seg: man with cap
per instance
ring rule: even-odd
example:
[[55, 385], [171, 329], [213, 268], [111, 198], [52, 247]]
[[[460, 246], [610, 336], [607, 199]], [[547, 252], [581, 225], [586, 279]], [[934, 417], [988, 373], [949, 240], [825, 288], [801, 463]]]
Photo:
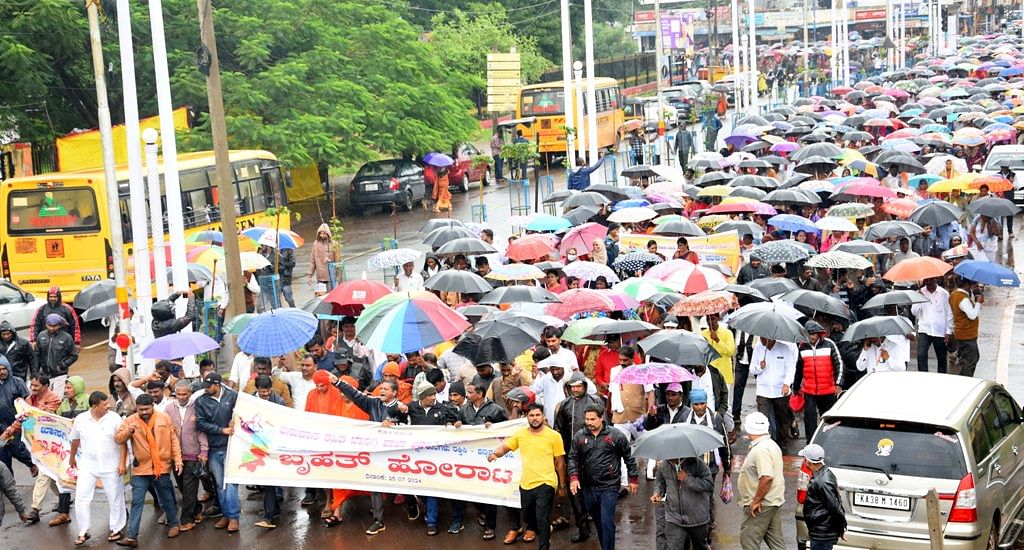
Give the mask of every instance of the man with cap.
[[675, 382], [667, 385], [665, 392], [665, 404], [657, 405], [650, 405], [644, 418], [644, 431], [650, 431], [659, 427], [664, 424], [685, 423], [692, 410], [684, 404], [682, 384]]
[[835, 476], [825, 464], [825, 451], [819, 444], [809, 444], [797, 454], [804, 459], [803, 466], [811, 471], [806, 492], [806, 498], [803, 504], [803, 516], [807, 527], [809, 539], [809, 550], [831, 550], [845, 532], [847, 523]]
[[[730, 477], [732, 456], [729, 440], [727, 436], [729, 429], [726, 421], [728, 413], [720, 413], [710, 409], [708, 401], [708, 394], [704, 388], [696, 388], [689, 391], [688, 398], [690, 405], [690, 412], [685, 421], [686, 423], [700, 425], [710, 428], [721, 434], [725, 443], [715, 452], [707, 452], [699, 457], [707, 466], [714, 481], [720, 469], [725, 477]], [[712, 529], [715, 525], [715, 499], [712, 497], [710, 506]]]
[[758, 550], [763, 540], [770, 550], [785, 550], [785, 544], [783, 536], [781, 517], [781, 507], [784, 502], [784, 482], [783, 459], [781, 449], [770, 436], [770, 424], [767, 416], [760, 412], [752, 412], [744, 419], [743, 426], [750, 439], [748, 453], [740, 469], [737, 486], [740, 504], [744, 512], [740, 533], [740, 542], [742, 550]]
[[[401, 374], [401, 369], [397, 362], [389, 361], [385, 366], [383, 370], [382, 377], [383, 382], [391, 382], [397, 385], [398, 389], [398, 400], [403, 403], [408, 404], [413, 400], [412, 388], [411, 384], [400, 379]], [[383, 389], [383, 384], [379, 384], [370, 395], [381, 397]]]
[[30, 326], [29, 340], [34, 346], [37, 342], [38, 336], [44, 332], [48, 317], [54, 313], [64, 321], [59, 326], [72, 337], [76, 346], [80, 344], [81, 336], [79, 320], [73, 306], [63, 303], [61, 290], [59, 286], [52, 286], [48, 289], [46, 302], [37, 309]]
[[420, 291], [424, 290], [424, 280], [421, 274], [415, 270], [415, 262], [411, 261], [402, 264], [402, 271], [395, 276], [394, 281], [395, 290], [399, 292], [412, 291]]
[[222, 378], [217, 372], [211, 372], [203, 378], [204, 393], [196, 402], [195, 408], [197, 429], [207, 434], [208, 446], [208, 467], [214, 478], [218, 499], [223, 516], [214, 526], [218, 529], [226, 528], [229, 533], [237, 532], [239, 528], [239, 518], [240, 512], [238, 494], [238, 485], [224, 483], [226, 450], [229, 438], [233, 434], [232, 417], [238, 393], [225, 386]]
[[533, 359], [537, 368], [541, 373], [533, 381], [530, 387], [535, 393], [538, 401], [543, 404], [549, 426], [553, 426], [558, 405], [565, 397], [565, 384], [568, 380], [566, 373], [568, 367], [562, 355], [552, 355], [549, 349], [541, 347], [533, 353]]
[[[567, 397], [559, 403], [555, 415], [554, 429], [562, 436], [563, 448], [569, 448], [574, 434], [585, 427], [584, 414], [588, 407], [593, 406], [605, 409], [605, 400], [601, 396], [588, 393], [589, 382], [582, 372], [574, 372], [566, 383]], [[582, 495], [566, 495], [573, 513], [574, 520], [577, 530], [572, 536], [572, 542], [579, 542], [589, 538], [589, 525], [587, 521], [587, 514], [582, 502]], [[563, 519], [564, 515], [558, 518]]]
[[341, 322], [341, 331], [338, 337], [333, 341], [333, 349], [335, 353], [350, 357], [353, 365], [361, 367], [363, 369], [372, 371], [371, 366], [371, 351], [360, 341], [356, 335], [356, 318], [352, 316], [345, 316]]
[[73, 337], [67, 332], [63, 328], [66, 323], [65, 318], [55, 312], [46, 316], [46, 330], [36, 336], [36, 361], [38, 370], [51, 378], [67, 374], [70, 366], [78, 360], [78, 351]]
[[4, 318], [0, 323], [0, 357], [5, 357], [10, 364], [11, 374], [27, 383], [32, 375], [36, 370], [36, 355], [29, 341], [19, 336], [11, 323]]
[[492, 384], [497, 378], [493, 364], [489, 362], [482, 362], [475, 365], [476, 374], [469, 382], [479, 387], [484, 388], [486, 394], [487, 393]]
[[809, 342], [799, 344], [797, 363], [793, 386], [793, 392], [803, 392], [805, 403], [804, 413], [805, 439], [809, 441], [817, 427], [819, 415], [831, 409], [842, 389], [844, 367], [839, 349], [833, 341], [827, 337], [827, 331], [822, 325], [812, 319], [804, 325], [810, 337]]

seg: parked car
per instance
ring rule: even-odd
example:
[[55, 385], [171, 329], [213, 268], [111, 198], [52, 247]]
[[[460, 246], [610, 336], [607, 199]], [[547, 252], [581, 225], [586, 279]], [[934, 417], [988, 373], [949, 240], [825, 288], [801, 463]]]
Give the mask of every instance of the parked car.
[[449, 168], [449, 188], [464, 193], [468, 192], [471, 183], [480, 182], [483, 176], [483, 186], [490, 186], [489, 175], [486, 168], [476, 168], [472, 166], [472, 161], [475, 156], [482, 154], [474, 145], [467, 143], [455, 145], [452, 152], [452, 157], [456, 163]]
[[[811, 441], [825, 448], [826, 462], [836, 477], [848, 522], [843, 548], [907, 549], [929, 549], [929, 529], [926, 496], [930, 489], [937, 490], [940, 527], [946, 549], [991, 549], [1011, 546], [1022, 531], [1021, 511], [1024, 494], [1024, 430], [1021, 408], [1003, 386], [993, 381], [945, 374], [917, 372], [886, 372], [870, 374], [859, 381], [825, 414]], [[809, 472], [803, 469], [798, 480], [796, 519], [798, 541], [809, 539], [802, 513]]]
[[1012, 200], [1019, 205], [1024, 205], [1024, 145], [998, 145], [993, 147], [981, 168], [981, 173], [985, 175], [994, 175], [998, 173], [1003, 164], [1008, 163], [1016, 176], [1014, 182], [1015, 188]]
[[6, 320], [11, 323], [19, 335], [28, 338], [29, 327], [36, 311], [42, 302], [38, 301], [34, 295], [22, 289], [8, 280], [0, 279], [0, 319]]
[[423, 168], [412, 161], [401, 159], [389, 159], [369, 162], [361, 167], [350, 184], [349, 198], [352, 208], [357, 211], [369, 206], [389, 206], [394, 203], [408, 211], [427, 196], [427, 188]]
[[[655, 97], [642, 97], [644, 116], [644, 127], [647, 132], [653, 132], [657, 131], [659, 119], [658, 116], [658, 99]], [[667, 128], [673, 127], [677, 125], [678, 117], [677, 109], [667, 102], [666, 100], [662, 99], [661, 103], [664, 120]]]
[[676, 109], [678, 118], [677, 123], [688, 123], [691, 111], [695, 109], [699, 110], [700, 106], [700, 97], [695, 95], [692, 87], [677, 86], [674, 86], [663, 89], [662, 96], [667, 103]]

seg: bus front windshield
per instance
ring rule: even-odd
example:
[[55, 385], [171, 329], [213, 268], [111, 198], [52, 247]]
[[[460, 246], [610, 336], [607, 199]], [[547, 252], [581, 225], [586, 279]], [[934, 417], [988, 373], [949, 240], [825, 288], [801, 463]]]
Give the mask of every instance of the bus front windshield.
[[563, 90], [557, 89], [539, 90], [533, 90], [523, 91], [521, 95], [521, 116], [525, 117], [530, 116], [547, 116], [563, 114], [564, 110]]
[[8, 233], [12, 235], [48, 234], [66, 232], [70, 233], [94, 231], [100, 229], [95, 195], [92, 189], [85, 187], [75, 188], [47, 188], [13, 191], [8, 195], [7, 214]]

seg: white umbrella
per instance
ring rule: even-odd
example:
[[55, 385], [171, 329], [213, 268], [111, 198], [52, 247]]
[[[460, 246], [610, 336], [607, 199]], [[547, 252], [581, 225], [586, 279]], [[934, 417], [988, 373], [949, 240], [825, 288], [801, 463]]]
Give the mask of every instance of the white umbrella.
[[592, 281], [601, 276], [605, 277], [608, 283], [617, 283], [619, 279], [613, 270], [605, 264], [588, 261], [575, 261], [568, 264], [563, 268], [563, 272], [568, 276], [573, 276], [585, 281]]
[[619, 223], [636, 223], [652, 219], [658, 216], [658, 213], [653, 209], [645, 207], [628, 207], [617, 211], [608, 216], [608, 221]]
[[685, 184], [686, 180], [685, 176], [680, 168], [674, 166], [662, 165], [656, 165], [651, 167], [651, 170], [661, 178], [665, 180], [681, 184]]
[[422, 254], [421, 252], [410, 248], [397, 248], [380, 252], [371, 257], [367, 264], [367, 269], [372, 271], [381, 270], [391, 267], [396, 267], [417, 260]]
[[945, 170], [945, 163], [948, 159], [953, 161], [953, 168], [957, 173], [962, 174], [968, 173], [969, 171], [967, 164], [965, 160], [951, 155], [937, 155], [930, 160], [925, 165], [926, 171], [931, 174], [939, 174]]
[[808, 267], [820, 268], [843, 269], [867, 269], [873, 265], [871, 261], [861, 256], [847, 252], [831, 250], [829, 252], [810, 258], [804, 265]]
[[850, 232], [857, 232], [858, 230], [857, 226], [847, 218], [832, 216], [825, 216], [816, 221], [815, 225], [822, 230]]

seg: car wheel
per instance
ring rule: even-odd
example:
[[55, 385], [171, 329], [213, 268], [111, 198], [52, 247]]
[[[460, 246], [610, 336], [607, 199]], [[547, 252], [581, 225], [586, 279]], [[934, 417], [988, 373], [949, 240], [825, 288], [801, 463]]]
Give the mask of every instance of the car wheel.
[[405, 193], [404, 200], [401, 206], [404, 211], [412, 211], [414, 204], [412, 190], [408, 188]]
[[482, 177], [482, 186], [487, 187], [491, 185], [490, 176], [489, 172], [485, 171]]
[[1000, 529], [998, 518], [993, 518], [990, 528], [989, 536], [988, 537], [985, 548], [988, 550], [997, 550], [999, 543], [999, 527]]
[[468, 193], [469, 189], [469, 178], [468, 173], [464, 173], [462, 177], [461, 182], [458, 190], [462, 193]]

